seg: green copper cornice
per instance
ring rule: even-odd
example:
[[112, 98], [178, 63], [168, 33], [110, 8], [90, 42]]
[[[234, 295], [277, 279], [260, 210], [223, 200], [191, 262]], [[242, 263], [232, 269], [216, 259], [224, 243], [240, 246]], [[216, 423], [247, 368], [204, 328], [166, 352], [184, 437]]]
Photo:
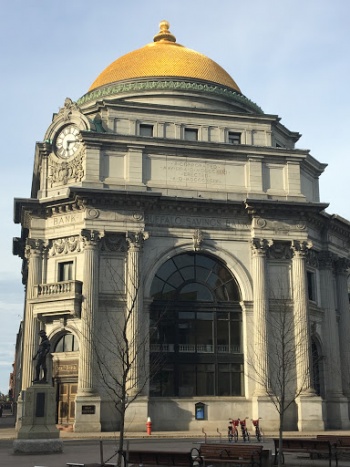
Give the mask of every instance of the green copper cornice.
[[192, 82], [168, 80], [158, 80], [156, 81], [146, 81], [127, 83], [121, 83], [109, 85], [92, 91], [86, 94], [76, 101], [78, 105], [80, 105], [103, 98], [124, 93], [137, 91], [162, 90], [167, 90], [192, 91], [223, 96], [232, 101], [245, 106], [255, 113], [264, 114], [261, 108], [243, 95], [235, 91], [225, 87], [216, 85], [196, 83]]

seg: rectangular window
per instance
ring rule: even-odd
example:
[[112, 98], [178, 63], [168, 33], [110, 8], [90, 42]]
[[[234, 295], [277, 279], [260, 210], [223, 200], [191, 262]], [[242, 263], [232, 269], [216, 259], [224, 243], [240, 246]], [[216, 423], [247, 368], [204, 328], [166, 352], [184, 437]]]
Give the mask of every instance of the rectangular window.
[[312, 301], [316, 301], [316, 288], [315, 273], [310, 271], [307, 271], [307, 281], [308, 295], [308, 299]]
[[198, 129], [189, 128], [185, 128], [184, 131], [184, 139], [188, 141], [197, 141], [198, 139]]
[[147, 124], [140, 124], [140, 136], [151, 137], [153, 137], [153, 125]]
[[58, 280], [59, 282], [72, 280], [73, 278], [73, 261], [67, 261], [69, 262], [65, 262], [59, 263], [58, 268]]
[[231, 144], [237, 145], [241, 144], [241, 133], [231, 132], [229, 132], [228, 135], [228, 142]]

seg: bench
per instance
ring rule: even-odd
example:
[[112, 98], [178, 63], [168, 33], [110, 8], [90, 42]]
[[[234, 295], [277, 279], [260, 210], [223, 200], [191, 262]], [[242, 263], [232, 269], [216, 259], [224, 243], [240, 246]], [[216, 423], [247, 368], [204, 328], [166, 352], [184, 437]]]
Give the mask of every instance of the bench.
[[262, 445], [232, 444], [202, 444], [200, 447], [200, 457], [203, 461], [204, 465], [210, 464], [225, 463], [230, 464], [230, 466], [241, 465], [247, 465], [253, 467], [262, 467], [262, 457], [263, 447]]
[[[305, 453], [309, 454], [312, 458], [319, 457], [323, 457], [329, 459], [329, 466], [331, 467], [332, 463], [332, 458], [335, 458], [336, 462], [336, 465], [338, 465], [337, 458], [333, 455], [332, 444], [327, 440], [323, 440], [315, 438], [283, 438], [282, 441], [282, 455], [286, 452], [301, 453]], [[274, 464], [277, 464], [279, 451], [279, 438], [274, 438], [275, 455]], [[284, 457], [283, 462], [284, 464]]]
[[350, 456], [350, 435], [317, 435], [317, 439], [329, 441], [332, 447], [333, 454], [336, 460], [336, 465], [338, 464], [338, 460], [342, 458]]
[[[65, 464], [69, 467], [101, 467], [101, 464], [99, 463], [88, 463], [90, 464], [72, 462], [68, 462]], [[115, 467], [118, 465], [115, 463], [104, 463], [106, 464], [102, 464], [106, 467]]]
[[187, 451], [183, 452], [184, 451], [147, 451], [149, 450], [142, 451], [140, 450], [134, 451], [130, 451], [122, 453], [125, 460], [126, 458], [126, 465], [132, 464], [141, 465], [152, 465], [173, 466], [192, 467], [195, 461], [199, 462], [198, 456], [192, 456], [191, 452]]

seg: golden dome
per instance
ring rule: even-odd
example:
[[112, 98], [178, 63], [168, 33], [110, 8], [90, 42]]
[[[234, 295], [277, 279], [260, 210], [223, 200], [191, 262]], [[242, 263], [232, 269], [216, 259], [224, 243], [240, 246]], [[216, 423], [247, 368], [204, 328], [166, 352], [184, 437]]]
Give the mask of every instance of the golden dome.
[[235, 82], [226, 71], [215, 62], [209, 58], [202, 54], [176, 43], [176, 39], [169, 30], [169, 23], [163, 20], [160, 24], [160, 31], [154, 38], [154, 42], [146, 45], [119, 58], [107, 67], [97, 78], [90, 87], [89, 92], [99, 87], [120, 81], [139, 78], [151, 78], [159, 77], [197, 79], [219, 84], [239, 92], [241, 91]]

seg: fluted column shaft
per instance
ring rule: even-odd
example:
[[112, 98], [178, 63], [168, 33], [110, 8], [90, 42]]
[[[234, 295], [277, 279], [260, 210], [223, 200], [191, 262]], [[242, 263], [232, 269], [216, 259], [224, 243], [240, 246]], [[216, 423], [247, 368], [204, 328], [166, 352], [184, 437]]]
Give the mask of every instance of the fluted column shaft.
[[252, 243], [253, 265], [254, 319], [254, 369], [257, 375], [255, 395], [266, 395], [266, 391], [269, 385], [268, 350], [267, 316], [269, 304], [268, 300], [266, 254], [268, 248], [268, 244], [266, 240], [254, 239]]
[[293, 316], [294, 322], [295, 350], [296, 366], [297, 386], [296, 390], [302, 394], [310, 394], [314, 393], [311, 387], [311, 341], [310, 326], [308, 312], [308, 297], [307, 286], [306, 263], [306, 256], [309, 245], [305, 242], [300, 242], [294, 241], [292, 247], [294, 253], [292, 263], [293, 287], [293, 304], [294, 312]]
[[99, 237], [94, 231], [83, 231], [84, 249], [84, 264], [83, 287], [83, 300], [81, 318], [81, 333], [79, 359], [79, 384], [78, 395], [88, 395], [94, 393], [94, 384], [93, 380], [94, 372], [95, 352], [94, 347], [95, 321], [95, 317], [98, 307], [98, 247]]
[[342, 386], [343, 392], [349, 399], [350, 395], [350, 316], [348, 292], [347, 281], [347, 273], [350, 265], [348, 260], [342, 259], [337, 261], [336, 274], [338, 304], [338, 308], [340, 316], [339, 329], [339, 338], [340, 346], [341, 364]]
[[328, 377], [326, 381], [325, 380], [327, 396], [342, 396], [342, 390], [340, 358], [339, 338], [334, 289], [333, 262], [332, 255], [326, 251], [320, 253], [319, 258], [320, 274], [321, 296], [321, 305], [324, 312], [324, 323], [326, 359], [326, 364], [328, 367]]
[[128, 386], [127, 391], [131, 395], [139, 392], [144, 382], [144, 376], [141, 369], [145, 370], [145, 350], [146, 350], [144, 322], [142, 311], [143, 295], [143, 291], [141, 275], [142, 273], [142, 254], [143, 242], [149, 236], [145, 233], [142, 231], [135, 233], [128, 232], [127, 241], [129, 246], [128, 253], [127, 297], [127, 308], [126, 312], [127, 326], [127, 333], [129, 360], [131, 364], [131, 370], [129, 376]]
[[33, 311], [33, 305], [29, 303], [30, 299], [34, 297], [35, 291], [35, 285], [41, 283], [42, 279], [42, 256], [43, 242], [40, 240], [28, 239], [25, 251], [25, 254], [28, 261], [28, 275], [26, 287], [26, 302], [24, 320], [23, 351], [22, 356], [22, 390], [25, 390], [32, 385], [34, 371], [33, 358], [35, 351], [35, 347], [38, 341], [39, 322], [34, 318]]

